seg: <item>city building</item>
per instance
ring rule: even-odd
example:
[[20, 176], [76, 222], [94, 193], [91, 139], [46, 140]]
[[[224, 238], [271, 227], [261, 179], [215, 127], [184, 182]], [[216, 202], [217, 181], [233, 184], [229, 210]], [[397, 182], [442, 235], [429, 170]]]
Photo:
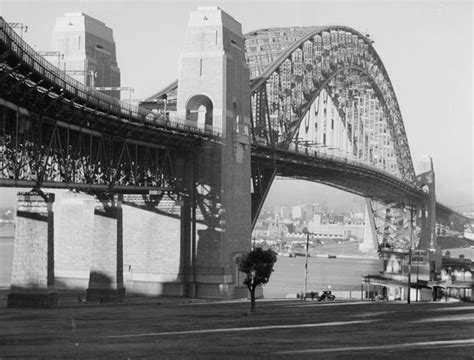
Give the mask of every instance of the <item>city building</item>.
[[282, 219], [291, 219], [291, 207], [287, 206], [281, 206], [280, 208], [279, 206], [279, 211], [276, 211], [276, 213], [280, 213], [279, 214]]
[[303, 207], [304, 206], [297, 205], [292, 207], [292, 219], [297, 220], [301, 220], [303, 217], [304, 212]]
[[322, 223], [325, 218], [325, 214], [317, 213], [313, 215], [313, 219], [307, 223], [307, 227], [309, 232], [314, 234], [331, 235], [337, 235], [347, 239], [352, 237], [357, 239], [362, 240], [364, 236], [364, 224], [353, 224], [345, 223], [344, 216], [340, 215], [332, 216], [333, 219], [337, 219], [338, 221], [329, 222]]
[[280, 222], [278, 217], [274, 218], [268, 218], [262, 221], [257, 221], [256, 225], [252, 233], [252, 237], [257, 239], [262, 238], [268, 239], [269, 238], [280, 239], [288, 234], [288, 229], [287, 225], [282, 222]]

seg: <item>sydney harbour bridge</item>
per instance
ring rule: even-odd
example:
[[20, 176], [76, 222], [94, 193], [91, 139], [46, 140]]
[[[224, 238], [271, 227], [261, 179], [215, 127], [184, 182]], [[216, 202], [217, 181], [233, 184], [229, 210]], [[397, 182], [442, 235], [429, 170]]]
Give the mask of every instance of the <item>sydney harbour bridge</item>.
[[[77, 81], [39, 55], [0, 17], [0, 186], [26, 188], [18, 195], [16, 240], [10, 306], [49, 306], [56, 301], [55, 287], [61, 281], [69, 285], [85, 284], [89, 300], [122, 298], [126, 290], [135, 293], [230, 298], [246, 294], [234, 262], [237, 255], [250, 250], [251, 231], [276, 175], [323, 183], [365, 197], [375, 247], [405, 250], [414, 247], [436, 252], [436, 235], [440, 228], [462, 229], [464, 218], [436, 201], [434, 172], [431, 162], [422, 174], [415, 174], [400, 108], [388, 74], [369, 37], [345, 26], [277, 28], [257, 30], [243, 36], [240, 24], [218, 8], [202, 8], [191, 14], [178, 80], [136, 106], [124, 103]], [[70, 189], [65, 196], [58, 189]]]

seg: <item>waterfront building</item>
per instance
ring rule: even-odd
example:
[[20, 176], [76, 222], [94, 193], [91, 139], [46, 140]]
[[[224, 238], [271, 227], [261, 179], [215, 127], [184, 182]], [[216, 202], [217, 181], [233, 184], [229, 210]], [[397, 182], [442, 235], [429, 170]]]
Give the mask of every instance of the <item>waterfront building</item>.
[[[307, 227], [309, 232], [314, 234], [335, 235], [341, 236], [343, 238], [347, 239], [353, 237], [359, 240], [362, 240], [364, 236], [364, 224], [348, 224], [344, 222], [344, 217], [341, 215], [336, 216], [332, 216], [333, 223], [329, 222], [329, 216], [327, 219], [328, 221], [323, 223], [323, 221], [325, 218], [323, 214], [317, 213], [313, 215], [312, 220], [307, 223]], [[337, 222], [334, 222], [334, 218], [338, 220]]]
[[252, 238], [273, 238], [275, 239], [282, 238], [288, 234], [288, 229], [286, 225], [282, 222], [280, 222], [278, 216], [275, 220], [270, 218], [262, 221], [258, 221], [252, 233]]
[[442, 257], [440, 247], [431, 250], [415, 249], [385, 248], [380, 251], [382, 270], [380, 275], [368, 275], [363, 278], [364, 284], [377, 286], [379, 290], [378, 295], [388, 300], [408, 300], [409, 295], [411, 301], [422, 301], [441, 300], [451, 298], [455, 298], [463, 300], [473, 298], [473, 291], [474, 283], [472, 278], [473, 266], [472, 261], [461, 256], [457, 258], [451, 258], [449, 253]]

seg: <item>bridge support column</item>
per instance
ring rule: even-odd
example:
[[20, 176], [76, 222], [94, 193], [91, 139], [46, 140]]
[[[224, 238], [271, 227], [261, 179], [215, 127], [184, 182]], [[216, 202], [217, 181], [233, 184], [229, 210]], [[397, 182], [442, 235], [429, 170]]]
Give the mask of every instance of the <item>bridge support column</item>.
[[435, 175], [432, 158], [426, 155], [419, 163], [418, 165], [422, 171], [416, 177], [417, 184], [427, 193], [427, 197], [418, 209], [420, 218], [418, 223], [421, 227], [420, 241], [418, 247], [421, 249], [431, 249], [433, 250], [437, 248], [436, 233], [436, 205], [435, 182]]
[[104, 302], [121, 300], [125, 295], [125, 290], [123, 280], [123, 232], [122, 201], [122, 196], [120, 195], [111, 199], [101, 200], [96, 207], [94, 214], [94, 235], [93, 240], [91, 265], [89, 281], [89, 286], [87, 290], [87, 300]]
[[373, 210], [371, 200], [370, 198], [365, 198], [365, 203], [366, 205], [365, 214], [364, 237], [362, 242], [359, 245], [359, 251], [366, 253], [375, 254], [378, 249], [378, 237], [376, 229], [374, 213]]
[[177, 106], [178, 116], [187, 120], [196, 122], [196, 127], [201, 129], [211, 126], [222, 131], [222, 141], [204, 143], [196, 150], [196, 158], [199, 165], [193, 186], [196, 206], [202, 216], [201, 224], [191, 231], [191, 237], [196, 235], [196, 245], [191, 241], [192, 250], [197, 255], [192, 259], [193, 279], [197, 297], [229, 298], [247, 296], [247, 292], [240, 292], [235, 261], [237, 255], [250, 250], [251, 241], [250, 148], [249, 128], [250, 124], [250, 103], [249, 74], [244, 52], [244, 40], [240, 25], [237, 21], [217, 7], [204, 7], [191, 14], [188, 26], [185, 49], [181, 56]]
[[54, 206], [55, 214], [55, 282], [57, 290], [66, 289], [72, 289], [85, 291], [88, 287], [88, 283], [90, 272], [92, 246], [94, 231], [94, 211], [96, 204], [96, 199], [91, 195], [69, 191], [55, 191], [56, 199]]
[[57, 296], [54, 285], [54, 219], [52, 207], [55, 198], [54, 194], [18, 193], [17, 221], [16, 225], [11, 289], [7, 301], [7, 307], [26, 307], [49, 308], [57, 303]]
[[178, 168], [179, 176], [183, 179], [182, 190], [183, 196], [180, 202], [181, 208], [180, 238], [181, 240], [180, 247], [181, 267], [180, 271], [183, 275], [184, 289], [184, 295], [188, 297], [196, 297], [195, 275], [196, 241], [196, 219], [195, 198], [194, 187], [197, 158], [193, 155], [183, 159], [178, 162], [179, 170]]
[[182, 201], [177, 199], [176, 194], [167, 195], [163, 194], [145, 195], [135, 195], [129, 194], [124, 196], [122, 205], [123, 219], [123, 268], [124, 284], [127, 294], [154, 296], [183, 296], [182, 263], [180, 242]]

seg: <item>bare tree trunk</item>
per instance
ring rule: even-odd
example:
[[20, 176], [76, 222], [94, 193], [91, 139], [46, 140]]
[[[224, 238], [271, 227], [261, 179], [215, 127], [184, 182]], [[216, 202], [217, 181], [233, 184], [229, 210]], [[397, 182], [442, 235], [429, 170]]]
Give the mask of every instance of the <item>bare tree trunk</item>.
[[253, 287], [250, 289], [251, 305], [251, 311], [252, 313], [255, 312], [255, 287]]

